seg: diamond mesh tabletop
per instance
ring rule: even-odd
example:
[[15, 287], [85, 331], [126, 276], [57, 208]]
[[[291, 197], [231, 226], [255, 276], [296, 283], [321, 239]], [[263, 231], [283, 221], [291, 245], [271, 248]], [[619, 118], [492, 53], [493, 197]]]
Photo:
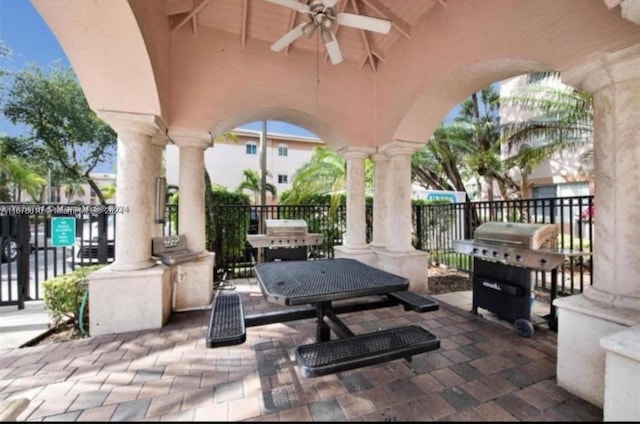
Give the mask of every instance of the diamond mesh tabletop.
[[284, 305], [297, 305], [372, 295], [383, 294], [396, 291], [407, 290], [409, 286], [408, 279], [373, 267], [353, 259], [340, 258], [309, 261], [286, 261], [261, 263], [255, 266], [255, 274], [267, 301]]

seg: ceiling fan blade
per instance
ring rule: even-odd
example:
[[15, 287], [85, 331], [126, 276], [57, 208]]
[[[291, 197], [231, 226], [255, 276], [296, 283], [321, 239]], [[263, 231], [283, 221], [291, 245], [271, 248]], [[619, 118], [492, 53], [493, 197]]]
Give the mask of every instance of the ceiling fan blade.
[[289, 8], [297, 11], [301, 13], [307, 13], [311, 10], [308, 5], [294, 0], [264, 0], [271, 3]]
[[342, 62], [343, 58], [342, 53], [334, 33], [328, 29], [323, 29], [321, 34], [331, 62], [332, 64], [336, 65]]
[[322, 0], [322, 2], [324, 5], [324, 6], [329, 8], [333, 7], [337, 4], [338, 0]]
[[271, 50], [275, 52], [279, 52], [286, 48], [290, 44], [298, 38], [304, 34], [303, 27], [308, 23], [304, 23], [297, 26], [283, 36], [271, 45]]
[[391, 21], [384, 19], [348, 13], [337, 13], [337, 20], [338, 24], [350, 27], [371, 31], [386, 34], [391, 30]]

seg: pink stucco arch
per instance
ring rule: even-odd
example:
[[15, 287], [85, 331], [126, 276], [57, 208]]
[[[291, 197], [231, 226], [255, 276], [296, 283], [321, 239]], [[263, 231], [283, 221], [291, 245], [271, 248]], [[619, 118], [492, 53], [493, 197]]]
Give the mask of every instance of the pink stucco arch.
[[415, 101], [405, 114], [396, 131], [395, 137], [402, 140], [423, 141], [427, 139], [451, 109], [473, 93], [493, 83], [525, 73], [550, 70], [540, 62], [520, 59], [509, 59], [505, 58], [470, 64], [455, 71], [438, 80], [432, 82], [420, 93], [415, 96]]
[[33, 0], [33, 4], [56, 36], [67, 56], [82, 86], [89, 104], [93, 110], [112, 110], [135, 113], [153, 114], [165, 117], [167, 99], [161, 99], [162, 88], [170, 84], [164, 61], [169, 58], [163, 50], [168, 50], [169, 37], [163, 37], [162, 27], [154, 29], [156, 25], [163, 24], [157, 11], [145, 11], [143, 3], [132, 3], [120, 1], [100, 0], [81, 2], [70, 0], [51, 1]]
[[336, 150], [346, 145], [343, 135], [328, 123], [320, 120], [315, 116], [295, 109], [272, 107], [259, 108], [245, 109], [237, 112], [226, 119], [214, 125], [211, 131], [214, 137], [229, 131], [241, 125], [249, 122], [265, 120], [274, 120], [287, 122], [306, 129], [314, 133], [327, 144], [329, 148]]

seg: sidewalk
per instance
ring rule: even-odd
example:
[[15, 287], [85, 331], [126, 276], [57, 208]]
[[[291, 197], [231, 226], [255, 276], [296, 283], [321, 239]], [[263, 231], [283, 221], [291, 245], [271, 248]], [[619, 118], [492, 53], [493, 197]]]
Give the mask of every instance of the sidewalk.
[[6, 306], [0, 307], [0, 349], [7, 349], [23, 347], [25, 344], [48, 331], [51, 320], [47, 311], [44, 306], [44, 302], [40, 300], [38, 301], [29, 301], [25, 302], [25, 309], [19, 311], [17, 306]]

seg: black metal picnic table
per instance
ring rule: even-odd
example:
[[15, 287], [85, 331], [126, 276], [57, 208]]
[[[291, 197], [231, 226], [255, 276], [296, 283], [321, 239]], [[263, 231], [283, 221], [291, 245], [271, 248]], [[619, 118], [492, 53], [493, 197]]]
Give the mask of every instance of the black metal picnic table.
[[317, 324], [316, 341], [325, 341], [330, 339], [330, 327], [340, 335], [348, 336], [353, 335], [335, 314], [332, 305], [333, 301], [376, 295], [382, 295], [409, 289], [408, 279], [368, 265], [354, 259], [341, 258], [310, 261], [289, 261], [269, 262], [258, 264], [254, 268], [256, 277], [266, 300], [273, 303], [289, 306], [311, 304], [316, 308]]
[[[296, 358], [304, 376], [311, 377], [376, 364], [399, 358], [410, 360], [413, 355], [437, 349], [440, 344], [439, 339], [421, 326], [413, 325], [380, 330], [356, 336], [340, 318], [338, 314], [395, 306], [401, 304], [408, 310], [423, 312], [437, 310], [439, 306], [437, 301], [410, 291], [407, 278], [382, 270], [353, 259], [337, 258], [309, 261], [281, 261], [260, 263], [255, 266], [255, 274], [266, 301], [287, 307], [274, 311], [266, 311], [244, 315], [240, 295], [218, 295], [214, 300], [206, 345], [213, 347], [245, 342], [245, 328], [316, 317], [316, 342], [296, 347]], [[339, 339], [331, 340], [331, 330], [337, 335]]]

